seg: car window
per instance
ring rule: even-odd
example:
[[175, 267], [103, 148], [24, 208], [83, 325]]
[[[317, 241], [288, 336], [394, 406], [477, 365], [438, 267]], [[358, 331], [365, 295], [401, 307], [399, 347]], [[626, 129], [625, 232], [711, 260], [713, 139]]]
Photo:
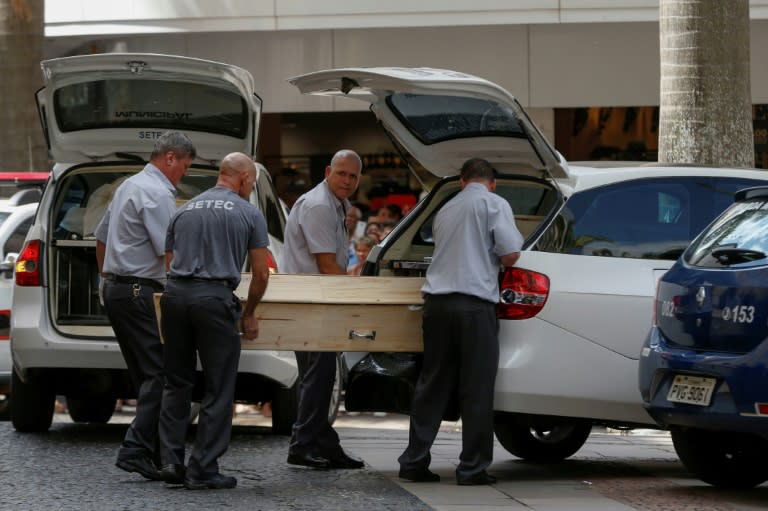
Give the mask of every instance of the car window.
[[693, 242], [684, 255], [684, 260], [689, 264], [702, 267], [739, 267], [762, 266], [768, 264], [768, 200], [762, 198], [734, 204]]
[[632, 180], [587, 190], [573, 195], [537, 245], [537, 249], [542, 251], [595, 256], [664, 259], [673, 260], [678, 258], [692, 239], [729, 205], [736, 190], [761, 183], [754, 180], [730, 178], [708, 178], [691, 176]]
[[140, 80], [112, 79], [85, 82], [66, 85], [55, 91], [54, 102], [59, 129], [64, 132], [92, 129], [119, 128], [138, 128], [169, 129], [212, 132], [243, 139], [247, 136], [249, 122], [248, 107], [238, 92], [202, 84], [165, 80]]
[[20, 253], [27, 233], [29, 230], [34, 220], [34, 216], [30, 216], [18, 225], [6, 241], [3, 247], [3, 256], [6, 256], [10, 253]]
[[527, 136], [515, 112], [507, 107], [488, 100], [476, 98], [453, 96], [424, 95], [404, 93], [394, 93], [386, 99], [389, 105], [407, 129], [425, 145], [429, 145], [452, 139], [482, 136], [501, 136], [523, 138]]
[[262, 212], [266, 220], [268, 232], [276, 239], [282, 242], [284, 241], [284, 235], [285, 219], [278, 201], [277, 194], [265, 171], [259, 173], [259, 178], [256, 184], [256, 197], [259, 208]]
[[9, 212], [0, 212], [0, 225], [6, 221], [9, 217], [11, 213]]

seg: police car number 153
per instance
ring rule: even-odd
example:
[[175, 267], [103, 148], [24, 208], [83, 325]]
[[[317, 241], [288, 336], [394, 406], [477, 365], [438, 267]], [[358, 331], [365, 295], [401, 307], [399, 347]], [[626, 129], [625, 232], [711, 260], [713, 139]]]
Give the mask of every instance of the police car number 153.
[[754, 320], [755, 310], [755, 306], [738, 305], [733, 307], [724, 307], [722, 310], [721, 316], [724, 321], [730, 321], [734, 323], [752, 323]]

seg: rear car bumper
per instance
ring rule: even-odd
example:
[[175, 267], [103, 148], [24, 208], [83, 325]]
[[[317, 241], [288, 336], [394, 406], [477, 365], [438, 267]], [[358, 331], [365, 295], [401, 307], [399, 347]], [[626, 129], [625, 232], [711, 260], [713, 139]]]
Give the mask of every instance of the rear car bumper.
[[[713, 352], [705, 352], [668, 347], [658, 328], [653, 326], [644, 346], [639, 369], [639, 386], [644, 406], [653, 419], [663, 428], [675, 426], [694, 427], [703, 429], [760, 434], [768, 439], [768, 414], [762, 415], [758, 413], [757, 403], [768, 403], [768, 343], [764, 342], [756, 349], [746, 354], [732, 354]], [[709, 406], [672, 402], [667, 399], [674, 377], [677, 373], [717, 379]]]

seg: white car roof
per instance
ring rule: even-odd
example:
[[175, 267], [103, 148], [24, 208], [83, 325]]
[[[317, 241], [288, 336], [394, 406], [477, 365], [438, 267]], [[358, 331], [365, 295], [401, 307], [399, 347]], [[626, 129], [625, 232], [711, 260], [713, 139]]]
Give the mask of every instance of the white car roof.
[[682, 176], [691, 175], [711, 177], [725, 176], [749, 179], [768, 180], [768, 171], [756, 169], [740, 169], [691, 165], [649, 164], [611, 167], [603, 166], [597, 167], [587, 166], [588, 162], [580, 162], [581, 165], [569, 165], [570, 179], [562, 181], [573, 187], [574, 191], [578, 191], [632, 179]]

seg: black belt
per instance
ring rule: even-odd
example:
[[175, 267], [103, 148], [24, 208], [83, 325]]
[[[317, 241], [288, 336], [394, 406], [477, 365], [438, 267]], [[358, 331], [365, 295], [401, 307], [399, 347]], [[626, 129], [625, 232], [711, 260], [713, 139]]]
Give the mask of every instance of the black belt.
[[235, 288], [233, 287], [233, 281], [226, 279], [215, 279], [198, 277], [184, 276], [169, 276], [168, 280], [179, 281], [196, 282], [223, 285], [231, 289]]
[[124, 284], [132, 284], [145, 285], [151, 287], [157, 291], [164, 291], [164, 285], [157, 280], [138, 277], [130, 276], [126, 276], [111, 274], [107, 274], [104, 278], [111, 281]]

